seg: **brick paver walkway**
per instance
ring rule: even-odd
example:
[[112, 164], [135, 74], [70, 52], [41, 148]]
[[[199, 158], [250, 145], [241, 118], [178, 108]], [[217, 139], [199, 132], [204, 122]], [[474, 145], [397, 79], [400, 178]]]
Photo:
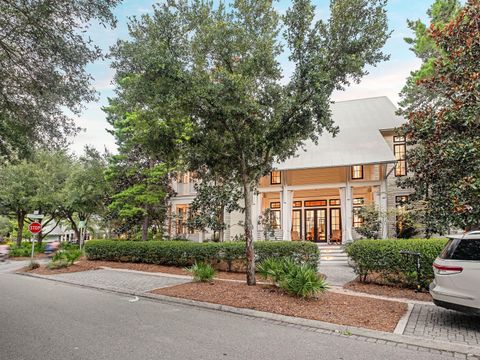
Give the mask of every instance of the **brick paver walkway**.
[[96, 270], [72, 273], [68, 273], [53, 275], [49, 275], [45, 277], [85, 286], [91, 286], [104, 289], [116, 291], [142, 293], [147, 292], [154, 289], [171, 286], [188, 282], [190, 280], [169, 277], [165, 277], [154, 275], [142, 274], [103, 269], [105, 270]]
[[480, 346], [480, 316], [473, 316], [454, 311], [441, 308], [431, 305], [423, 305], [415, 304], [404, 332], [404, 335], [410, 335], [443, 341], [461, 343], [476, 346]]

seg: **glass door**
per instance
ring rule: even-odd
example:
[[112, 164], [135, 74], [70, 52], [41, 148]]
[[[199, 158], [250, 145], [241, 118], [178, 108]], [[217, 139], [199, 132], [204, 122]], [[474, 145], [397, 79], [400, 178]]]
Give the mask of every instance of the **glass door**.
[[309, 209], [305, 211], [305, 238], [307, 241], [322, 242], [327, 240], [327, 222], [326, 209]]
[[335, 243], [341, 243], [342, 241], [341, 217], [341, 212], [340, 208], [330, 208], [330, 240]]

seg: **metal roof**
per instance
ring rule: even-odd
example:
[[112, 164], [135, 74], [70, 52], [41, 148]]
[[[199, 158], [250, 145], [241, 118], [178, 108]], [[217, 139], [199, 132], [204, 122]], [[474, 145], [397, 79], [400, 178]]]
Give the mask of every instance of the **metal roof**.
[[392, 130], [406, 122], [403, 118], [395, 114], [397, 109], [387, 97], [373, 97], [332, 103], [331, 108], [333, 121], [339, 128], [339, 134], [333, 138], [330, 133], [325, 133], [319, 138], [318, 145], [311, 141], [307, 141], [304, 146], [297, 151], [296, 155], [281, 163], [274, 164], [274, 168], [281, 170], [349, 166], [359, 164], [391, 163], [396, 161], [393, 152], [386, 142], [380, 131]]

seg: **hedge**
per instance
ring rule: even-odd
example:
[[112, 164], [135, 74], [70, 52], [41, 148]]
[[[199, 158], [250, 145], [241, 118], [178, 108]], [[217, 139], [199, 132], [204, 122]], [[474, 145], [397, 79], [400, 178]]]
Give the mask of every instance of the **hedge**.
[[[201, 243], [178, 241], [146, 241], [142, 242], [134, 241], [90, 240], [85, 244], [85, 252], [88, 260], [98, 260], [169, 265], [182, 267], [189, 266], [197, 262], [208, 262], [218, 269], [224, 267], [226, 271], [231, 271], [240, 264], [243, 269], [245, 264], [245, 246], [244, 242]], [[255, 259], [257, 263], [271, 257], [278, 258], [290, 257], [298, 263], [309, 264], [317, 269], [319, 258], [319, 250], [317, 245], [309, 242], [275, 241], [260, 241], [254, 243], [255, 253]]]
[[358, 240], [351, 243], [346, 246], [346, 251], [348, 255], [353, 262], [355, 272], [359, 275], [361, 281], [371, 280], [382, 283], [390, 284], [394, 283], [409, 286], [414, 286], [417, 280], [416, 261], [415, 257], [400, 254], [400, 250], [405, 250], [417, 252], [421, 254], [420, 259], [421, 285], [425, 287], [433, 280], [433, 272], [432, 265], [435, 259], [442, 251], [447, 241], [446, 239], [389, 239], [385, 240]]

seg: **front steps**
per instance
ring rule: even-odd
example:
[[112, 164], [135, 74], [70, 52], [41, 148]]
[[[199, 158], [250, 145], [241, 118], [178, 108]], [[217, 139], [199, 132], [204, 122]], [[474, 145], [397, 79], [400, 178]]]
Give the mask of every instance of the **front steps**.
[[348, 265], [348, 256], [344, 251], [342, 246], [338, 245], [325, 245], [321, 244], [323, 245], [318, 245], [320, 252], [320, 263], [322, 266], [335, 265]]

